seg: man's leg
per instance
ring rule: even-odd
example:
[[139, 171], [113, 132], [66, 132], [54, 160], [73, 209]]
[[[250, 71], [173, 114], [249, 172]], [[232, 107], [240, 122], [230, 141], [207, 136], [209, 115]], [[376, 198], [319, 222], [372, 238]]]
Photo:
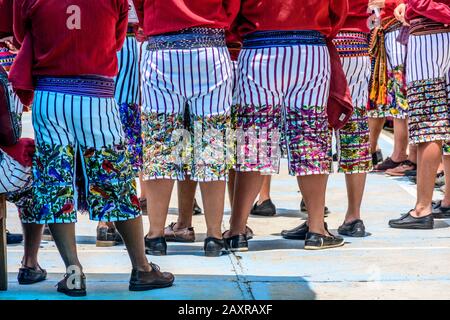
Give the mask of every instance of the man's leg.
[[378, 141], [385, 122], [385, 118], [371, 118], [373, 117], [369, 118], [370, 139], [370, 150], [371, 154], [375, 153], [378, 149]]
[[271, 182], [271, 176], [264, 176], [263, 179], [263, 183], [259, 194], [258, 205], [259, 205], [265, 201], [268, 200], [270, 200]]
[[402, 162], [408, 159], [407, 151], [408, 149], [408, 126], [407, 119], [398, 119], [394, 118], [394, 149], [391, 158], [394, 162]]
[[192, 227], [193, 208], [194, 204], [195, 195], [198, 182], [190, 180], [190, 177], [187, 177], [187, 180], [179, 181], [177, 185], [178, 203], [178, 207], [179, 213], [177, 222], [175, 226], [174, 225], [174, 230], [188, 228]]
[[22, 263], [23, 266], [35, 269], [39, 267], [38, 260], [38, 254], [41, 242], [42, 234], [43, 229], [44, 225], [35, 224], [27, 223], [22, 223], [22, 226], [24, 234], [24, 255]]
[[227, 182], [228, 188], [228, 192], [230, 204], [231, 209], [233, 206], [234, 197], [235, 189], [236, 171], [234, 170], [230, 170], [229, 174], [228, 183]]
[[231, 237], [246, 233], [246, 226], [249, 214], [263, 183], [264, 177], [258, 172], [237, 172], [236, 174], [235, 193], [233, 203], [233, 208], [230, 221], [230, 230], [224, 237]]
[[417, 183], [417, 200], [414, 212], [410, 213], [413, 217], [421, 217], [429, 215], [432, 211], [432, 200], [436, 175], [442, 156], [442, 142], [436, 141], [434, 142], [422, 143], [418, 145], [418, 160]]
[[197, 182], [191, 180], [189, 176], [185, 179], [187, 180], [178, 181], [177, 189], [178, 195], [178, 218], [176, 223], [172, 223], [164, 229], [164, 236], [166, 241], [181, 242], [195, 242], [195, 232], [192, 226], [193, 210], [195, 195], [197, 186]]
[[297, 181], [303, 197], [308, 208], [308, 220], [309, 232], [324, 235], [328, 235], [328, 231], [325, 229], [324, 222], [324, 215], [326, 188], [327, 187], [328, 175], [311, 175], [309, 176], [302, 176], [297, 177]]
[[148, 209], [148, 216], [150, 224], [150, 227], [146, 237], [150, 239], [159, 238], [164, 237], [164, 229], [166, 222], [170, 200], [175, 180], [169, 179], [162, 179], [158, 180], [144, 181], [146, 198], [149, 204]]
[[143, 229], [142, 217], [140, 215], [139, 217], [125, 221], [121, 221], [115, 222], [117, 228], [123, 239], [129, 254], [130, 259], [134, 270], [148, 272], [152, 270], [152, 268], [149, 264], [145, 254], [144, 236]]
[[366, 181], [367, 173], [355, 173], [353, 174], [345, 174], [346, 182], [348, 203], [348, 207], [344, 223], [347, 224], [361, 219], [361, 207]]
[[221, 231], [224, 209], [226, 182], [222, 181], [215, 181], [211, 182], [206, 182], [200, 183], [200, 188], [202, 193], [202, 197], [205, 211], [205, 216], [207, 227], [207, 237], [212, 237], [218, 239], [222, 239], [222, 231]]
[[82, 267], [77, 254], [76, 238], [75, 233], [75, 223], [69, 223], [65, 224], [60, 223], [48, 224], [50, 229], [56, 245], [63, 261], [67, 269], [71, 266], [78, 266], [82, 271]]

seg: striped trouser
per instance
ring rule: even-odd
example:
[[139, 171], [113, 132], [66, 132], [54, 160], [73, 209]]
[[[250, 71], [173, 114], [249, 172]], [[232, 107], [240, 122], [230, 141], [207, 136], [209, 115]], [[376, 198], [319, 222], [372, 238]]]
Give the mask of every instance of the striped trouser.
[[103, 98], [73, 95], [38, 90], [35, 94], [33, 109], [33, 124], [36, 142], [36, 153], [33, 165], [33, 214], [34, 222], [39, 224], [50, 223], [72, 223], [77, 221], [76, 210], [88, 210], [91, 220], [104, 221], [122, 221], [134, 218], [140, 215], [139, 203], [136, 193], [134, 174], [125, 148], [118, 107], [114, 98]]
[[416, 144], [433, 141], [450, 141], [450, 120], [449, 116], [450, 78], [449, 74], [450, 70], [450, 32], [416, 36], [412, 34], [409, 39], [408, 50], [407, 68], [408, 100], [410, 108], [409, 113], [409, 127], [410, 143]]
[[[13, 115], [13, 119], [15, 120], [15, 128], [17, 131], [17, 135], [20, 136], [21, 134], [21, 117], [24, 109], [23, 105], [17, 95], [13, 91], [12, 86], [9, 85], [9, 89], [10, 93], [12, 110], [10, 110]], [[8, 73], [14, 60], [16, 56], [16, 54], [10, 52], [8, 48], [6, 48], [4, 44], [0, 43], [0, 64]]]
[[[183, 180], [187, 175], [191, 175], [191, 180], [202, 181], [226, 180], [229, 167], [226, 143], [227, 132], [230, 127], [230, 109], [232, 101], [232, 71], [228, 49], [224, 47], [207, 47], [209, 48], [154, 50], [147, 50], [144, 55], [145, 63], [142, 77], [144, 156], [143, 176], [145, 180], [166, 178]], [[189, 114], [189, 124], [185, 119], [186, 109]]]
[[[280, 158], [280, 143], [281, 131], [285, 134], [290, 174], [300, 176], [318, 174], [328, 174], [332, 170], [331, 147], [331, 133], [328, 127], [326, 106], [329, 94], [330, 66], [329, 53], [325, 45], [295, 45], [283, 47], [244, 48], [239, 57], [239, 78], [237, 167], [237, 171], [256, 171], [266, 174], [278, 173]], [[243, 133], [240, 137], [239, 131]]]
[[341, 58], [352, 98], [354, 108], [354, 112], [348, 123], [341, 129], [336, 132], [337, 147], [339, 166], [339, 172], [350, 173], [365, 173], [370, 171], [372, 167], [369, 138], [369, 131], [367, 111], [368, 93], [370, 76], [371, 64], [369, 56], [361, 56], [359, 57], [345, 57]]
[[31, 176], [31, 167], [25, 167], [13, 159], [7, 154], [0, 149], [0, 194], [6, 194], [8, 201], [14, 203], [17, 207], [19, 211], [19, 214], [23, 223], [32, 223], [33, 221], [29, 219], [32, 207]]
[[119, 105], [120, 116], [123, 127], [127, 147], [134, 170], [138, 173], [142, 166], [142, 147], [141, 120], [140, 97], [140, 49], [134, 36], [127, 36], [123, 48], [118, 53], [119, 72], [116, 81], [115, 99]]
[[374, 118], [378, 118], [393, 117], [399, 119], [406, 119], [408, 114], [408, 106], [406, 94], [405, 63], [407, 54], [407, 50], [406, 46], [397, 41], [401, 29], [396, 29], [385, 34], [385, 46], [387, 58], [388, 82], [388, 103], [385, 105], [379, 105], [376, 110], [369, 111], [369, 117]]

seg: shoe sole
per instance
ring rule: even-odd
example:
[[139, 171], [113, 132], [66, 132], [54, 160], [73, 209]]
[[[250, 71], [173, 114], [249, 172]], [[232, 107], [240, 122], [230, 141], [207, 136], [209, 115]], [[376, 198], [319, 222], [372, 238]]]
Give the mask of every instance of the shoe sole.
[[338, 230], [338, 234], [344, 236], [358, 238], [366, 237], [367, 233], [365, 231], [363, 232], [342, 232]]
[[208, 257], [218, 257], [223, 256], [221, 255], [225, 252], [222, 250], [218, 251], [205, 251], [205, 256]]
[[147, 255], [160, 256], [166, 256], [167, 254], [167, 252], [155, 251], [151, 251], [146, 249], [145, 252]]
[[170, 283], [162, 285], [130, 285], [129, 287], [129, 291], [139, 292], [140, 291], [146, 291], [158, 289], [167, 288], [173, 286], [173, 282]]
[[41, 279], [36, 281], [22, 281], [18, 280], [19, 285], [30, 285], [42, 282], [46, 280], [47, 280], [47, 278], [43, 278], [45, 279]]
[[57, 290], [57, 292], [62, 293], [68, 296], [73, 297], [83, 297], [87, 295], [86, 291], [63, 291]]
[[276, 215], [276, 213], [265, 213], [261, 212], [255, 213], [251, 212], [250, 215], [258, 216], [271, 217], [272, 217]]
[[97, 240], [96, 243], [96, 247], [112, 247], [117, 245], [117, 242], [115, 241], [105, 241]]
[[389, 224], [389, 225], [391, 228], [400, 229], [407, 229], [424, 230], [429, 230], [434, 229], [434, 225], [430, 226], [426, 226], [418, 224], [413, 224], [406, 226], [398, 226]]
[[248, 247], [244, 248], [230, 248], [229, 251], [234, 252], [245, 252], [249, 251]]
[[283, 236], [282, 234], [282, 238], [289, 240], [303, 240], [303, 241], [307, 238], [305, 237], [288, 236]]
[[194, 240], [187, 240], [179, 238], [171, 238], [165, 237], [166, 242], [170, 242], [185, 243], [193, 243], [195, 242], [195, 238]]
[[42, 235], [42, 240], [47, 241], [54, 241], [54, 238], [50, 235]]
[[450, 219], [450, 214], [433, 214], [433, 218], [436, 219]]
[[307, 250], [322, 250], [334, 248], [341, 247], [345, 244], [344, 243], [343, 241], [342, 243], [334, 245], [325, 246], [319, 247], [315, 246], [311, 246], [305, 245], [304, 249]]

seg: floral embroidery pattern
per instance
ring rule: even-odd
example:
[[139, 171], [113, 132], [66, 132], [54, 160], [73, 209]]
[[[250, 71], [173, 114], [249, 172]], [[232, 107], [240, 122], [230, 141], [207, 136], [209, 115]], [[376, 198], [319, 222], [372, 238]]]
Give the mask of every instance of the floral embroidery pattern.
[[369, 117], [374, 118], [383, 118], [391, 116], [400, 119], [404, 119], [407, 117], [408, 111], [407, 86], [406, 83], [404, 66], [400, 65], [391, 70], [388, 71], [388, 81], [387, 85], [388, 93], [388, 105], [380, 105], [374, 110], [369, 110]]
[[233, 146], [233, 140], [227, 139], [231, 126], [231, 115], [197, 116], [191, 115], [190, 119], [184, 119], [183, 114], [169, 114], [143, 113], [144, 162], [143, 171], [143, 179], [159, 179], [163, 178], [183, 180], [187, 175], [191, 175], [191, 179], [199, 181], [209, 181], [224, 180], [228, 174], [228, 170], [232, 165], [232, 157], [228, 152]]
[[347, 173], [364, 173], [372, 171], [372, 158], [370, 153], [369, 130], [366, 106], [361, 106], [354, 109], [354, 113], [348, 123], [341, 129], [336, 132], [336, 134], [338, 141], [338, 151], [339, 167], [338, 172]]
[[411, 143], [415, 144], [433, 141], [450, 141], [450, 123], [448, 109], [448, 95], [446, 87], [446, 82], [445, 78], [439, 78], [435, 79], [431, 79], [411, 82], [408, 87], [409, 117], [409, 131]]
[[[237, 171], [257, 171], [267, 174], [279, 173], [279, 160], [281, 155], [280, 144], [283, 133], [289, 156], [289, 170], [291, 175], [299, 176], [317, 174], [326, 174], [330, 172], [332, 167], [331, 150], [331, 136], [325, 111], [325, 107], [315, 106], [304, 106], [300, 109], [286, 108], [283, 113], [282, 106], [269, 106], [257, 107], [251, 105], [247, 106], [240, 106], [238, 112], [238, 129], [241, 129], [242, 137], [237, 136], [238, 146], [237, 152], [238, 158]], [[240, 161], [240, 156], [245, 161]]]
[[[52, 146], [45, 144], [38, 144], [33, 166], [33, 208], [32, 212], [34, 223], [42, 224], [47, 223], [73, 223], [77, 221], [77, 210], [82, 209], [89, 211], [91, 220], [102, 221], [121, 221], [131, 219], [140, 215], [139, 201], [136, 195], [136, 189], [134, 176], [126, 150], [124, 146], [117, 146], [96, 150], [92, 148], [84, 148], [80, 150], [83, 157], [75, 166], [76, 158], [80, 153], [76, 153], [74, 146]], [[77, 188], [74, 188], [74, 179], [76, 179]], [[82, 204], [79, 199], [80, 199], [87, 202]], [[80, 176], [86, 178], [80, 180]]]
[[141, 111], [140, 107], [136, 104], [130, 104], [124, 103], [119, 106], [120, 117], [125, 135], [125, 141], [130, 159], [131, 163], [136, 174], [138, 174], [142, 168], [143, 156], [143, 145], [141, 121]]

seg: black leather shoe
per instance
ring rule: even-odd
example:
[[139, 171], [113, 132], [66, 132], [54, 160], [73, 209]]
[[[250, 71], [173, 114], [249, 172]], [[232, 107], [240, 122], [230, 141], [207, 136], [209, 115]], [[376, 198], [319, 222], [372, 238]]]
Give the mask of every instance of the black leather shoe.
[[410, 214], [412, 210], [398, 219], [394, 219], [389, 221], [389, 226], [393, 228], [404, 229], [434, 229], [434, 220], [432, 214], [422, 217], [414, 217]]
[[193, 215], [200, 215], [202, 214], [202, 210], [200, 206], [199, 206], [197, 201], [195, 198], [194, 200]]
[[152, 239], [145, 237], [145, 242], [146, 254], [157, 256], [163, 256], [167, 255], [167, 245], [166, 241], [164, 237], [154, 238]]
[[[305, 201], [302, 199], [300, 207], [301, 212], [305, 213], [307, 214], [308, 212]], [[324, 212], [324, 216], [327, 217], [330, 213], [330, 212], [329, 208], [325, 206]]]
[[276, 215], [276, 208], [271, 199], [268, 199], [261, 203], [262, 204], [255, 203], [250, 213], [251, 215], [264, 216], [269, 217], [267, 216], [272, 216]]
[[376, 152], [372, 154], [372, 160], [373, 166], [377, 165], [379, 163], [383, 162], [383, 157], [382, 152], [381, 150], [377, 150]]
[[305, 249], [308, 250], [319, 250], [339, 247], [344, 245], [344, 239], [341, 237], [333, 235], [330, 232], [330, 236], [314, 233], [308, 232], [306, 236], [305, 243]]
[[366, 237], [365, 226], [362, 220], [358, 219], [354, 221], [349, 223], [345, 223], [341, 225], [338, 229], [338, 233], [341, 235], [352, 237]]
[[23, 267], [19, 269], [18, 277], [18, 281], [20, 285], [29, 285], [41, 282], [47, 279], [47, 272], [39, 266], [36, 268], [32, 268], [24, 266]]
[[224, 251], [226, 251], [226, 245], [224, 240], [223, 239], [219, 239], [212, 237], [207, 237], [204, 242], [204, 246], [205, 256], [210, 257], [217, 257], [221, 256]]
[[71, 297], [79, 297], [86, 296], [87, 292], [86, 291], [86, 278], [84, 274], [82, 272], [82, 274], [77, 277], [79, 278], [75, 278], [75, 275], [67, 274], [65, 274], [64, 279], [60, 281], [57, 285], [57, 291]]
[[306, 234], [308, 233], [309, 229], [307, 222], [304, 222], [304, 223], [290, 230], [284, 230], [281, 232], [281, 236], [286, 239], [297, 240], [305, 240], [306, 238]]
[[13, 244], [18, 244], [22, 242], [23, 240], [23, 235], [21, 234], [14, 234], [10, 233], [7, 229], [6, 233], [7, 243], [8, 245]]
[[161, 272], [159, 266], [150, 262], [150, 266], [152, 267], [152, 271], [146, 272], [144, 271], [132, 270], [129, 286], [129, 291], [146, 291], [154, 289], [165, 288], [172, 286], [174, 282], [175, 278], [173, 274], [168, 272]]
[[443, 202], [439, 201], [436, 201], [438, 202], [433, 203], [433, 207], [432, 212], [433, 218], [438, 219], [446, 219], [450, 218], [450, 207], [443, 207], [441, 203]]
[[248, 240], [245, 234], [241, 234], [227, 238], [224, 237], [224, 239], [226, 246], [230, 251], [235, 252], [241, 252], [248, 251]]

